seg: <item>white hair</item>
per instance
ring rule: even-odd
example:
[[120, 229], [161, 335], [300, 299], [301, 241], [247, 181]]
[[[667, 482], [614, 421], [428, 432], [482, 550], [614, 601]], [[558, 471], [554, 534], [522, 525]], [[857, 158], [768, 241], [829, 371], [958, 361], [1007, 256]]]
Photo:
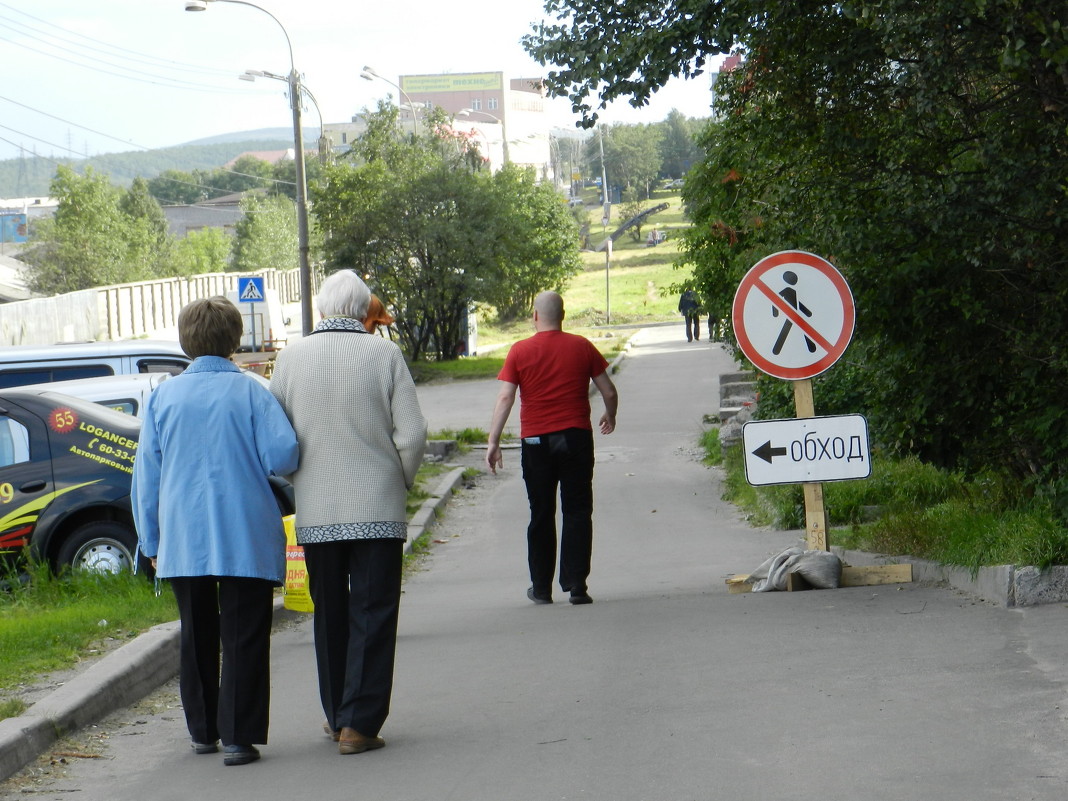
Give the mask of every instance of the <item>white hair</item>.
[[323, 317], [341, 316], [361, 320], [366, 315], [371, 296], [371, 292], [365, 283], [354, 270], [347, 269], [337, 271], [324, 280], [316, 299], [317, 308]]

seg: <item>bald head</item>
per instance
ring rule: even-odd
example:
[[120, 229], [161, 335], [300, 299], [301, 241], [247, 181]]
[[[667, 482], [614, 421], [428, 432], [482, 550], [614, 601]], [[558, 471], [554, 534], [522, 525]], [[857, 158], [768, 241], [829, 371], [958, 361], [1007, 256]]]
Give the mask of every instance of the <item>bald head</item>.
[[533, 306], [535, 317], [535, 322], [537, 330], [561, 329], [564, 316], [563, 298], [557, 293], [550, 291], [540, 293], [535, 299]]

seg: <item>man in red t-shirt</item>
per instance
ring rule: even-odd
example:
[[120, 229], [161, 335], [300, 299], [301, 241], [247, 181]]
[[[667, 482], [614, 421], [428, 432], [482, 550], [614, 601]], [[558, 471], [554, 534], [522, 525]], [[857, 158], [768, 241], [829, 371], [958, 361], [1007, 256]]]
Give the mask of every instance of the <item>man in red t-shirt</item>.
[[521, 399], [520, 430], [522, 441], [521, 461], [531, 512], [527, 533], [528, 562], [532, 584], [526, 595], [536, 604], [552, 604], [552, 584], [557, 552], [556, 499], [559, 487], [563, 524], [560, 539], [559, 582], [572, 604], [591, 604], [587, 586], [592, 550], [593, 471], [594, 454], [589, 387], [591, 379], [603, 398], [605, 410], [598, 423], [602, 435], [614, 431], [618, 400], [617, 391], [607, 372], [608, 363], [588, 339], [561, 331], [564, 313], [562, 296], [554, 292], [543, 292], [534, 300], [533, 317], [536, 335], [512, 345], [498, 378], [501, 383], [490, 426], [486, 461], [491, 472], [504, 465], [499, 441], [519, 390]]

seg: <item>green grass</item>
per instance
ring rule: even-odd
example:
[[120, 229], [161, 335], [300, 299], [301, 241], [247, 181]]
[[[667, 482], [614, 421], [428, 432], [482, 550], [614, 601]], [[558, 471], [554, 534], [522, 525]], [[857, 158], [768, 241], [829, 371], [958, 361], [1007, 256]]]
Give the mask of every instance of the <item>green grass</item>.
[[[566, 313], [565, 330], [586, 336], [609, 358], [625, 345], [626, 334], [602, 329], [610, 321], [612, 325], [630, 325], [681, 320], [677, 310], [678, 295], [671, 287], [691, 275], [688, 269], [676, 269], [674, 263], [678, 255], [679, 233], [689, 225], [682, 211], [678, 193], [658, 193], [647, 205], [652, 206], [666, 200], [671, 205], [669, 209], [650, 218], [640, 242], [634, 242], [626, 232], [614, 244], [606, 281], [605, 252], [586, 251], [581, 254], [582, 270], [568, 282], [563, 292]], [[490, 350], [488, 356], [459, 360], [465, 362], [496, 356], [503, 361], [506, 346], [534, 332], [529, 318], [503, 324], [496, 321], [494, 309], [484, 309], [479, 316], [478, 350], [498, 347], [501, 351]], [[645, 246], [645, 234], [652, 225], [668, 233], [669, 240], [653, 248]], [[597, 210], [590, 241], [596, 246], [604, 239]], [[619, 206], [613, 206], [610, 232], [618, 226]], [[488, 361], [486, 377], [492, 377]]]
[[12, 575], [8, 589], [0, 594], [0, 692], [39, 678], [41, 674], [68, 667], [108, 639], [127, 640], [156, 624], [176, 619], [177, 611], [173, 596], [167, 591], [157, 598], [150, 583], [144, 577], [125, 574], [114, 576], [78, 572], [55, 576], [46, 565], [32, 564], [29, 570], [29, 581], [21, 582]]
[[436, 381], [465, 380], [488, 378], [495, 378], [503, 366], [506, 350], [502, 349], [498, 352], [493, 352], [487, 355], [478, 355], [449, 361], [433, 362], [416, 362], [409, 365], [413, 378], [417, 384], [424, 384]]
[[[1068, 563], [1068, 532], [1045, 501], [1023, 498], [1003, 481], [990, 476], [968, 479], [958, 473], [942, 470], [914, 459], [893, 460], [875, 457], [870, 479], [823, 484], [824, 501], [830, 527], [828, 543], [851, 549], [898, 556], [907, 555], [971, 569], [1001, 564], [1032, 565], [1041, 568]], [[753, 487], [746, 482], [740, 445], [729, 450], [723, 463], [726, 471], [724, 498], [739, 506], [753, 524], [786, 529], [804, 528], [804, 505], [801, 485]], [[718, 447], [718, 440], [704, 447]]]

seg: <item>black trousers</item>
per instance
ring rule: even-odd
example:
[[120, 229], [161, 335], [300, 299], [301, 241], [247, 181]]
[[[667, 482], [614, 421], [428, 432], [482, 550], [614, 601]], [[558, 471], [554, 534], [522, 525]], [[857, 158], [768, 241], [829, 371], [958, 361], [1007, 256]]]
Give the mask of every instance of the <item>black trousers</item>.
[[686, 333], [687, 341], [691, 341], [694, 339], [700, 340], [700, 315], [696, 313], [687, 313], [685, 317]]
[[392, 690], [401, 587], [403, 539], [366, 539], [304, 545], [311, 597], [315, 606], [313, 626], [320, 695], [327, 722], [335, 731], [347, 726], [370, 738], [378, 735], [388, 715]]
[[188, 729], [193, 742], [213, 743], [220, 738], [224, 744], [266, 744], [268, 734], [270, 694], [270, 640], [273, 610], [273, 583], [263, 579], [207, 576], [171, 578], [170, 582], [177, 601], [181, 623], [180, 648], [180, 691]]
[[559, 582], [563, 591], [585, 591], [591, 567], [594, 451], [592, 431], [575, 428], [523, 440], [521, 461], [531, 514], [527, 531], [528, 561], [531, 580], [536, 594], [550, 595], [557, 554], [557, 531], [556, 526], [557, 494], [559, 490], [561, 516]]

